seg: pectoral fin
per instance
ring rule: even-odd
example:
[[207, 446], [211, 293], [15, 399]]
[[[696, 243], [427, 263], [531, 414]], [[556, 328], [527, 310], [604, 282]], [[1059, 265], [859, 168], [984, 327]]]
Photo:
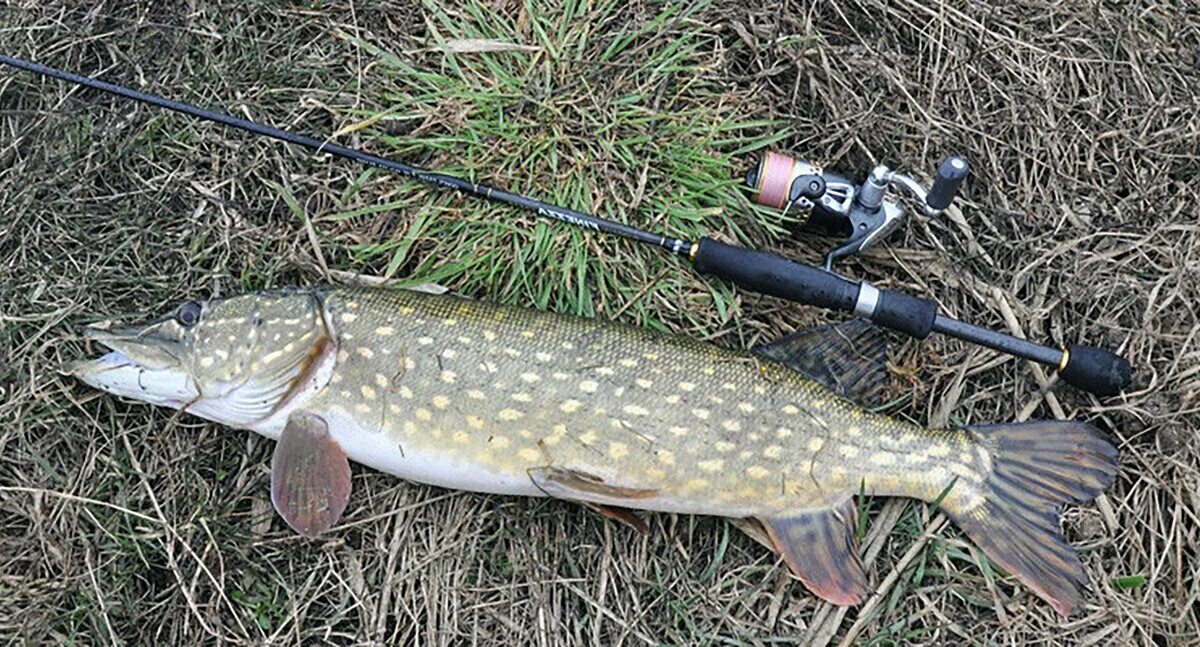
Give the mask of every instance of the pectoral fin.
[[753, 349], [755, 353], [779, 362], [821, 384], [838, 394], [865, 407], [873, 407], [882, 404], [882, 396], [888, 382], [886, 364], [887, 344], [882, 332], [875, 326], [859, 318], [840, 323], [800, 330], [771, 343], [758, 346]]
[[781, 554], [792, 571], [811, 591], [823, 599], [838, 605], [851, 605], [861, 603], [868, 594], [867, 579], [856, 541], [857, 511], [852, 498], [847, 497], [843, 502], [833, 507], [808, 511], [791, 516], [760, 519], [777, 550]]
[[351, 474], [347, 456], [329, 434], [326, 422], [319, 416], [312, 414], [294, 414], [289, 419], [273, 452], [271, 472], [271, 497], [276, 510], [293, 529], [307, 537], [316, 537], [329, 529], [337, 522], [347, 505], [351, 488]]

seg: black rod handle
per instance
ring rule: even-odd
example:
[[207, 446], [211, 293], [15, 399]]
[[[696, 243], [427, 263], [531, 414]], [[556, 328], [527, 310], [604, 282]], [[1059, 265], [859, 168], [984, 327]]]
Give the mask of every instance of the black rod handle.
[[1131, 366], [1128, 360], [1109, 351], [1095, 347], [1075, 345], [1068, 348], [1064, 355], [1066, 360], [1065, 365], [1060, 366], [1058, 371], [1062, 379], [1073, 386], [1094, 394], [1104, 396], [1115, 395], [1132, 384]]
[[922, 340], [932, 331], [938, 308], [933, 301], [890, 290], [881, 290], [812, 266], [800, 264], [772, 253], [730, 245], [708, 238], [702, 238], [693, 249], [691, 257], [697, 270], [722, 278], [751, 291], [778, 297], [798, 303], [854, 313], [883, 326]]
[[1101, 396], [1115, 395], [1132, 384], [1131, 365], [1127, 360], [1107, 350], [1088, 346], [1072, 346], [1065, 350], [1052, 348], [938, 315], [933, 326], [934, 331], [1011, 355], [1038, 362], [1054, 368], [1065, 382], [1079, 389]]

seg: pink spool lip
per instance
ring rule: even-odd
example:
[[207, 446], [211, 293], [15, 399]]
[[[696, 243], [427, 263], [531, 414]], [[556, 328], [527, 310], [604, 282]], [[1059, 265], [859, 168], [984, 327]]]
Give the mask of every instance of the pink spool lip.
[[794, 160], [790, 157], [772, 152], [768, 152], [764, 157], [760, 169], [757, 202], [762, 205], [777, 208], [783, 208], [787, 201], [793, 174]]

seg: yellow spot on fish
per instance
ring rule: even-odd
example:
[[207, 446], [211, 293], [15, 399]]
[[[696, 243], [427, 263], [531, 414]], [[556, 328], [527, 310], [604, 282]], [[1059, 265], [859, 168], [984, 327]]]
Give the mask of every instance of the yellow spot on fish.
[[624, 358], [619, 360], [619, 364], [624, 367], [629, 368], [635, 368], [638, 363], [636, 359], [628, 358]]
[[374, 378], [375, 384], [381, 388], [385, 388], [389, 386], [390, 382], [386, 376], [382, 374], [376, 374]]
[[507, 448], [510, 444], [509, 439], [503, 436], [493, 436], [489, 439], [489, 443], [493, 446], [498, 449], [502, 449]]
[[770, 458], [775, 459], [779, 458], [782, 452], [782, 448], [777, 445], [771, 445], [766, 448], [763, 452], [764, 456]]
[[353, 323], [358, 317], [355, 313], [343, 313], [341, 316], [341, 320], [345, 323]]
[[410, 435], [414, 435], [416, 432], [416, 425], [411, 421], [405, 421], [402, 427], [403, 433]]
[[727, 430], [733, 432], [740, 431], [741, 425], [739, 421], [734, 419], [730, 419], [723, 422], [723, 427]]
[[668, 450], [659, 450], [657, 453], [657, 457], [660, 462], [665, 465], [671, 466], [675, 465], [675, 457], [674, 453]]
[[376, 396], [376, 391], [371, 387], [364, 384], [361, 388], [361, 393], [363, 397], [369, 400], [373, 400]]
[[537, 352], [535, 355], [535, 359], [542, 362], [547, 362], [551, 361], [554, 357], [550, 354], [545, 352]]
[[423, 408], [418, 408], [414, 413], [415, 417], [419, 420], [424, 421], [428, 421], [432, 419], [432, 414], [427, 410]]
[[706, 479], [700, 478], [689, 479], [683, 486], [683, 490], [690, 492], [693, 492], [701, 490], [707, 487], [709, 483]]
[[698, 418], [702, 420], [708, 420], [710, 413], [707, 409], [697, 408], [692, 410], [692, 414]]
[[359, 403], [355, 405], [355, 410], [362, 413], [369, 413], [371, 410], [370, 406], [364, 403]]
[[559, 381], [565, 380], [570, 378], [569, 374], [561, 372], [556, 372], [552, 374], [552, 378]]
[[683, 381], [685, 382], [679, 382], [678, 387], [682, 390], [688, 392], [693, 391], [696, 387], [695, 383]]
[[527, 403], [532, 401], [532, 396], [527, 393], [519, 392], [511, 395], [510, 397], [514, 400], [519, 402], [523, 402]]
[[459, 444], [466, 444], [469, 440], [469, 435], [464, 431], [458, 430], [460, 431], [455, 431], [452, 435], [452, 439], [454, 443]]
[[595, 393], [598, 389], [598, 383], [594, 381], [590, 380], [587, 380], [580, 382], [579, 387], [581, 391], [588, 393]]
[[767, 477], [770, 473], [770, 471], [763, 467], [755, 465], [756, 466], [751, 466], [746, 469], [746, 473], [751, 479], [760, 480]]
[[896, 455], [890, 452], [876, 452], [870, 456], [869, 460], [873, 465], [886, 466], [894, 465], [896, 461]]
[[908, 464], [919, 464], [928, 461], [928, 457], [926, 453], [922, 452], [905, 453], [905, 462]]
[[486, 395], [481, 391], [476, 389], [472, 389], [467, 391], [467, 396], [472, 399], [478, 400], [482, 400], [486, 399]]
[[468, 346], [474, 342], [471, 338], [464, 336], [460, 336], [456, 338], [460, 344]]
[[795, 415], [799, 413], [799, 409], [794, 405], [788, 404], [783, 407], [782, 410], [785, 414], [791, 415]]
[[205, 356], [200, 361], [200, 365], [205, 368], [211, 367], [214, 363], [214, 358]]
[[490, 330], [485, 330], [483, 333], [485, 340], [489, 342], [494, 341], [497, 339], [496, 333]]
[[525, 382], [532, 384], [540, 381], [542, 379], [537, 373], [527, 372], [520, 375], [520, 379]]
[[510, 421], [518, 420], [523, 417], [523, 413], [514, 409], [503, 409], [498, 414], [499, 420]]
[[505, 348], [503, 352], [510, 357], [516, 358], [521, 356], [521, 352], [513, 348]]
[[540, 451], [530, 448], [525, 448], [518, 452], [519, 457], [524, 461], [528, 463], [531, 463], [539, 461], [544, 461], [544, 457]]
[[724, 403], [724, 399], [720, 397], [715, 395], [710, 395], [709, 400], [713, 403], [719, 405]]
[[807, 449], [811, 452], [816, 452], [820, 451], [823, 447], [825, 442], [823, 438], [817, 437], [809, 440], [807, 444]]
[[582, 403], [577, 400], [571, 399], [565, 401], [560, 405], [560, 409], [565, 413], [575, 413], [582, 407]]
[[442, 321], [443, 325], [449, 326], [453, 326], [457, 324], [457, 320], [453, 318], [447, 318]]
[[634, 416], [645, 416], [649, 414], [648, 410], [640, 406], [634, 405], [628, 405], [622, 408], [626, 414]]
[[605, 376], [611, 376], [615, 374], [615, 371], [611, 367], [603, 366], [595, 369], [595, 371], [598, 375]]
[[368, 359], [374, 357], [374, 352], [368, 347], [361, 346], [356, 349], [357, 353], [361, 356]]
[[731, 451], [735, 448], [735, 444], [725, 441], [719, 441], [714, 444], [715, 449], [719, 452], [725, 453]]
[[608, 453], [611, 458], [615, 460], [620, 460], [629, 454], [628, 446], [623, 443], [615, 442], [609, 445]]
[[674, 435], [680, 437], [685, 436], [690, 432], [687, 428], [679, 426], [672, 426], [669, 430], [670, 433]]
[[840, 445], [839, 448], [839, 453], [842, 457], [849, 458], [853, 458], [859, 455], [859, 449], [855, 446], [851, 445]]
[[942, 442], [933, 444], [929, 449], [927, 453], [931, 456], [940, 458], [948, 456], [950, 453], [950, 448], [949, 444]]
[[850, 436], [856, 437], [861, 435], [862, 431], [861, 427], [855, 426], [850, 426], [846, 429], [846, 433]]
[[427, 336], [417, 337], [417, 343], [421, 345], [429, 345], [433, 343], [433, 339]]
[[681, 400], [680, 396], [676, 394], [670, 394], [664, 397], [665, 401], [671, 404], [678, 404]]
[[722, 470], [724, 466], [724, 459], [709, 459], [711, 460], [700, 461], [697, 465], [701, 471], [712, 473], [713, 472], [718, 472]]
[[375, 334], [382, 336], [390, 336], [394, 334], [395, 330], [392, 326], [380, 326], [375, 329]]
[[969, 464], [973, 462], [973, 457], [971, 453], [967, 452], [960, 452], [959, 459], [961, 462]]
[[455, 383], [457, 378], [457, 374], [453, 371], [447, 370], [441, 371], [440, 379], [444, 382], [451, 384]]
[[826, 405], [826, 401], [822, 399], [817, 399], [812, 401], [811, 405], [813, 409], [819, 410], [824, 409]]
[[777, 430], [776, 434], [778, 438], [783, 439], [787, 438], [793, 434], [792, 430], [786, 427], [781, 427]]
[[590, 445], [596, 441], [597, 435], [594, 431], [588, 431], [578, 436], [578, 440], [582, 443], [586, 445]]
[[450, 402], [449, 398], [443, 395], [435, 395], [431, 400], [432, 405], [436, 408], [441, 409], [447, 408]]
[[635, 379], [635, 384], [642, 388], [647, 389], [652, 388], [653, 384], [651, 380], [646, 379], [642, 378], [637, 378], [639, 379]]
[[347, 351], [343, 350], [339, 350], [337, 354], [336, 361], [339, 363], [344, 363], [348, 359], [349, 355]]
[[530, 330], [525, 330], [520, 333], [522, 337], [528, 338], [532, 338], [535, 336], [535, 332]]
[[442, 351], [441, 356], [447, 359], [453, 359], [457, 357], [458, 353], [455, 349], [451, 348], [447, 348]]
[[738, 409], [745, 413], [750, 414], [755, 411], [755, 407], [751, 403], [747, 402], [742, 402], [738, 404]]

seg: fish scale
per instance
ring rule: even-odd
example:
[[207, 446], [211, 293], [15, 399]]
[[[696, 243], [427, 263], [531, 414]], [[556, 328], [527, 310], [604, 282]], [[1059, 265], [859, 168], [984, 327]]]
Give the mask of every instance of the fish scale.
[[88, 336], [112, 350], [100, 358], [70, 363], [64, 371], [110, 393], [165, 406], [278, 439], [272, 459], [270, 495], [286, 523], [309, 537], [330, 531], [346, 508], [352, 488], [350, 460], [414, 481], [494, 494], [548, 496], [579, 502], [643, 531], [649, 527], [626, 509], [757, 518], [787, 565], [815, 594], [838, 605], [859, 603], [869, 594], [868, 576], [858, 555], [856, 494], [904, 496], [937, 503], [984, 552], [1066, 615], [1081, 607], [1085, 571], [1057, 525], [1062, 502], [1087, 502], [1108, 486], [1115, 474], [1116, 451], [1093, 426], [1060, 420], [936, 431], [869, 411], [859, 404], [881, 383], [885, 370], [879, 332], [858, 321], [799, 332], [750, 352], [610, 322], [578, 318], [442, 295], [378, 289], [295, 289], [183, 304], [171, 315], [124, 330], [89, 329]]
[[[953, 479], [948, 470], [938, 479], [923, 468], [930, 449], [950, 451], [953, 441], [948, 436], [865, 412], [793, 371], [753, 355], [623, 325], [553, 315], [461, 299], [397, 292], [333, 292], [324, 301], [339, 350], [330, 386], [304, 408], [311, 410], [331, 409], [356, 418], [366, 432], [383, 434], [406, 448], [434, 450], [462, 463], [521, 477], [537, 467], [560, 465], [623, 487], [656, 490], [653, 509], [754, 516], [826, 504], [826, 491], [860, 487], [879, 494], [912, 494], [944, 489]], [[963, 478], [977, 480], [973, 457], [952, 467]]]

